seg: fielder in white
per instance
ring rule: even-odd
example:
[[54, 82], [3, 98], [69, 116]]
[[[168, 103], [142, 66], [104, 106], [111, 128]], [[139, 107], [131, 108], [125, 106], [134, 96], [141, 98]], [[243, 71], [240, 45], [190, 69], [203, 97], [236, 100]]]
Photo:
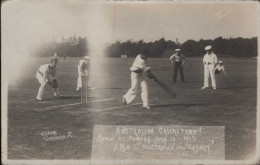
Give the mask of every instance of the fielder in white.
[[36, 98], [38, 100], [42, 100], [43, 93], [44, 89], [47, 84], [51, 86], [55, 97], [59, 97], [58, 83], [56, 79], [56, 67], [58, 60], [57, 55], [56, 53], [52, 59], [51, 57], [49, 64], [41, 65], [36, 74], [36, 78], [37, 78], [40, 84], [39, 91], [38, 89], [38, 94]]
[[222, 61], [219, 61], [219, 63], [215, 68], [215, 75], [217, 75], [221, 73], [223, 70], [224, 75], [227, 76], [226, 71], [225, 73], [225, 69]]
[[209, 87], [209, 75], [211, 78], [212, 86], [214, 90], [216, 89], [216, 85], [215, 72], [215, 67], [218, 62], [217, 60], [217, 56], [213, 53], [212, 49], [213, 48], [209, 45], [205, 47], [205, 49], [207, 52], [204, 56], [203, 60], [204, 70], [204, 86], [200, 89], [204, 89]]
[[86, 56], [85, 56], [83, 60], [80, 60], [78, 66], [77, 65], [78, 69], [78, 73], [77, 86], [76, 90], [78, 91], [79, 90], [82, 88], [82, 76], [88, 76], [88, 86], [89, 84], [88, 88], [91, 88], [91, 83], [89, 79], [89, 71], [88, 73], [89, 67], [89, 63], [90, 57]]
[[151, 78], [151, 74], [150, 68], [148, 65], [147, 60], [148, 50], [144, 50], [141, 54], [137, 55], [131, 68], [130, 67], [131, 75], [131, 87], [128, 91], [123, 97], [123, 102], [126, 106], [126, 104], [130, 104], [135, 98], [137, 94], [139, 85], [141, 86], [141, 96], [143, 103], [143, 108], [148, 109], [150, 109], [150, 107], [148, 104], [148, 87], [147, 83], [146, 78], [143, 73], [146, 72], [146, 73], [149, 78]]

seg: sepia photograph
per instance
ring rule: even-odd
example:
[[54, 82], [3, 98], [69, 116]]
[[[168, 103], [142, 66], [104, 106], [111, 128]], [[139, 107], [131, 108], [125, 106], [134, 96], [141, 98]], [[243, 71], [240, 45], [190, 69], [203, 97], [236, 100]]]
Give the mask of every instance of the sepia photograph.
[[205, 164], [231, 164], [256, 165], [260, 164], [259, 141], [259, 120], [258, 85], [259, 15], [259, 3], [255, 1], [106, 1], [69, 1], [11, 0], [2, 2], [1, 20], [1, 92], [1, 151], [2, 164], [10, 165], [17, 164], [85, 164], [89, 165], [114, 164], [180, 164], [184, 165]]

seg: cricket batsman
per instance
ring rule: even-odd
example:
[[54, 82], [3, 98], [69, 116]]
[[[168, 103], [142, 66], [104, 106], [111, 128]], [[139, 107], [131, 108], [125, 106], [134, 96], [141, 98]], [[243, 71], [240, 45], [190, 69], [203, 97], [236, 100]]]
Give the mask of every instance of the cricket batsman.
[[135, 98], [136, 97], [139, 85], [141, 86], [141, 96], [143, 103], [143, 108], [148, 109], [150, 109], [150, 106], [148, 104], [148, 87], [147, 83], [146, 78], [144, 75], [144, 71], [150, 79], [153, 79], [154, 77], [151, 71], [149, 65], [148, 67], [147, 57], [149, 53], [149, 51], [145, 49], [136, 57], [132, 66], [130, 69], [131, 73], [131, 87], [128, 91], [123, 97], [123, 101], [124, 105], [130, 104]]
[[41, 100], [42, 100], [43, 93], [44, 89], [47, 84], [50, 85], [54, 93], [55, 98], [60, 96], [58, 88], [58, 83], [56, 79], [56, 67], [58, 62], [58, 58], [56, 53], [55, 53], [53, 58], [50, 59], [49, 64], [47, 64], [41, 65], [36, 74], [36, 78], [37, 78], [40, 84], [40, 85], [36, 99], [40, 101]]
[[215, 67], [218, 62], [217, 60], [217, 56], [213, 53], [212, 49], [213, 48], [209, 45], [205, 47], [206, 52], [208, 52], [204, 55], [203, 59], [204, 71], [204, 86], [200, 89], [204, 89], [209, 87], [209, 81], [208, 83], [209, 76], [211, 77], [212, 85], [212, 86], [215, 91], [216, 87], [215, 71]]
[[85, 56], [83, 60], [80, 60], [78, 66], [77, 65], [78, 69], [78, 73], [77, 86], [76, 90], [78, 91], [79, 90], [82, 88], [82, 76], [88, 76], [89, 87], [87, 88], [91, 88], [90, 85], [91, 87], [91, 82], [89, 80], [89, 74], [88, 69], [89, 71], [89, 65], [90, 57], [86, 56]]

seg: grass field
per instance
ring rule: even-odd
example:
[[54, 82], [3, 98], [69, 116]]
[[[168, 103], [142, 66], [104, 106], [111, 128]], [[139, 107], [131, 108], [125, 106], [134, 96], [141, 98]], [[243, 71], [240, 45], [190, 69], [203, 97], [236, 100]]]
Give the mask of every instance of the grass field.
[[[225, 126], [225, 156], [226, 160], [233, 160], [248, 159], [254, 156], [256, 143], [256, 115], [257, 63], [255, 59], [223, 59], [228, 77], [226, 77], [222, 74], [217, 76], [217, 90], [208, 89], [204, 90], [199, 89], [203, 86], [203, 68], [201, 58], [189, 58], [184, 68], [186, 83], [179, 82], [173, 87], [177, 93], [177, 98], [173, 99], [164, 91], [153, 82], [148, 80], [149, 90], [149, 101], [152, 106], [152, 110], [143, 110], [142, 105], [121, 107], [122, 95], [127, 91], [130, 86], [130, 73], [129, 69], [134, 59], [106, 59], [94, 65], [100, 69], [92, 77], [92, 82], [95, 89], [89, 91], [89, 103], [85, 105], [75, 104], [80, 102], [80, 93], [76, 92], [77, 68], [78, 58], [67, 58], [66, 60], [60, 59], [58, 66], [57, 76], [60, 86], [60, 91], [62, 96], [60, 99], [54, 98], [50, 88], [47, 86], [44, 94], [44, 100], [39, 102], [35, 100], [38, 90], [39, 84], [35, 77], [35, 74], [40, 64], [46, 63], [49, 60], [45, 58], [37, 58], [33, 64], [27, 66], [24, 70], [27, 74], [21, 78], [16, 86], [9, 86], [8, 97], [8, 159], [91, 159], [91, 153], [93, 129], [93, 125], [177, 125], [200, 126]], [[159, 79], [169, 84], [172, 76], [171, 66], [168, 59], [148, 59], [154, 73]], [[70, 138], [50, 142], [43, 139], [41, 133], [55, 130], [59, 136], [66, 135], [71, 132]], [[134, 103], [142, 103], [139, 94]]]

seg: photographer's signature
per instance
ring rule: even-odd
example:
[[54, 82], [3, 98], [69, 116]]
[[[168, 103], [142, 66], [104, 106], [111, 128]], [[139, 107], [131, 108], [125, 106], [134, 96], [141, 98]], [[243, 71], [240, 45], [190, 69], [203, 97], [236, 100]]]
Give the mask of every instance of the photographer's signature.
[[58, 134], [56, 130], [51, 130], [53, 131], [49, 131], [41, 132], [41, 137], [42, 135], [43, 140], [48, 141], [58, 141], [63, 140], [74, 137], [72, 136], [72, 132], [67, 132], [63, 134], [62, 135]]

